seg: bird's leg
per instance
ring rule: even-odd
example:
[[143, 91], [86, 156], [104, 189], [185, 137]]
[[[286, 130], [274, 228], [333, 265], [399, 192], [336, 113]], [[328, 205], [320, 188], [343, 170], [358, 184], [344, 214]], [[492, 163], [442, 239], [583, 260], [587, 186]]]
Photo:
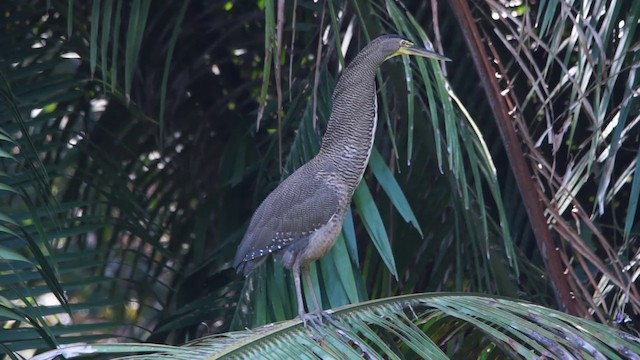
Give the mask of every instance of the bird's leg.
[[299, 263], [297, 260], [293, 265], [292, 270], [293, 274], [296, 293], [298, 305], [298, 311], [300, 318], [303, 322], [303, 323], [306, 328], [306, 314], [304, 309], [304, 305], [302, 297], [302, 290], [300, 276], [300, 268]]
[[323, 318], [325, 318], [333, 324], [333, 320], [328, 313], [323, 311], [322, 307], [320, 305], [311, 279], [309, 267], [307, 266], [302, 269], [302, 274], [303, 272], [304, 279], [307, 283], [310, 289], [315, 308], [312, 312], [319, 320], [322, 325], [323, 322]]
[[[311, 291], [312, 298], [314, 303], [315, 309], [313, 313], [319, 314], [323, 311], [318, 301], [310, 274], [310, 271], [308, 266], [307, 266], [302, 269], [302, 273], [304, 277], [304, 279], [309, 287]], [[310, 312], [312, 312], [310, 308]]]

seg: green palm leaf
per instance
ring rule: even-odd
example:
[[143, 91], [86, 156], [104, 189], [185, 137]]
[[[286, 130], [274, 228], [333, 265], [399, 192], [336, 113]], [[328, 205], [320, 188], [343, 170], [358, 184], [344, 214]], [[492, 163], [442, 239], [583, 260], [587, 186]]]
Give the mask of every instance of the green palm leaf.
[[417, 358], [431, 359], [468, 358], [532, 358], [547, 357], [551, 358], [612, 359], [638, 358], [640, 351], [640, 339], [608, 327], [533, 304], [483, 296], [436, 293], [432, 294], [416, 294], [376, 300], [341, 307], [331, 311], [333, 320], [324, 326], [313, 325], [305, 328], [300, 320], [295, 320], [271, 324], [251, 330], [238, 331], [199, 339], [176, 348], [154, 349], [153, 345], [133, 344], [75, 346], [43, 354], [37, 359], [47, 359], [59, 354], [76, 355], [100, 352], [111, 354], [122, 352], [161, 351], [155, 354], [130, 357], [126, 359], [149, 359], [157, 357], [183, 359], [196, 357], [213, 359], [220, 358], [248, 359], [263, 358]]

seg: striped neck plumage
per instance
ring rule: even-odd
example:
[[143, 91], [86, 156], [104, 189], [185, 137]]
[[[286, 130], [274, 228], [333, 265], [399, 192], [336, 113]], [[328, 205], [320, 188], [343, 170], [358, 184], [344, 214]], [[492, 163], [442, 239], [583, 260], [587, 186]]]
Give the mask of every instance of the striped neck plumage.
[[320, 156], [327, 155], [344, 176], [346, 181], [355, 188], [364, 173], [372, 148], [377, 122], [377, 103], [375, 77], [377, 68], [384, 62], [388, 55], [379, 51], [375, 47], [376, 43], [371, 43], [358, 54], [342, 74], [334, 91], [332, 110], [320, 151]]

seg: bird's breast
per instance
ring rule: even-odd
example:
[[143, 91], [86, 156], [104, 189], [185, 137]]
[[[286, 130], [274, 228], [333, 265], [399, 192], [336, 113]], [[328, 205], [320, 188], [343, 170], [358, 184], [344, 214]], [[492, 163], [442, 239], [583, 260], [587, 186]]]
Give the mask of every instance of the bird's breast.
[[314, 232], [311, 236], [307, 246], [301, 254], [300, 259], [300, 264], [305, 265], [322, 257], [329, 251], [336, 241], [340, 233], [345, 216], [345, 211], [341, 211], [331, 218], [329, 222]]

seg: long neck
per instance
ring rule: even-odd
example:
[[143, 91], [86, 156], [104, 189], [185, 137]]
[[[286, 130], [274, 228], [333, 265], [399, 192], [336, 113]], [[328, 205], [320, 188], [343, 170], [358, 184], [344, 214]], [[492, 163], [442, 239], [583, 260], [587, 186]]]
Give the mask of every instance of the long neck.
[[319, 156], [328, 156], [332, 164], [336, 167], [344, 181], [354, 190], [365, 170], [372, 148], [377, 122], [377, 105], [375, 79], [376, 70], [385, 59], [382, 55], [375, 55], [370, 46], [362, 50], [344, 71], [334, 91], [332, 110], [326, 131], [322, 143]]

